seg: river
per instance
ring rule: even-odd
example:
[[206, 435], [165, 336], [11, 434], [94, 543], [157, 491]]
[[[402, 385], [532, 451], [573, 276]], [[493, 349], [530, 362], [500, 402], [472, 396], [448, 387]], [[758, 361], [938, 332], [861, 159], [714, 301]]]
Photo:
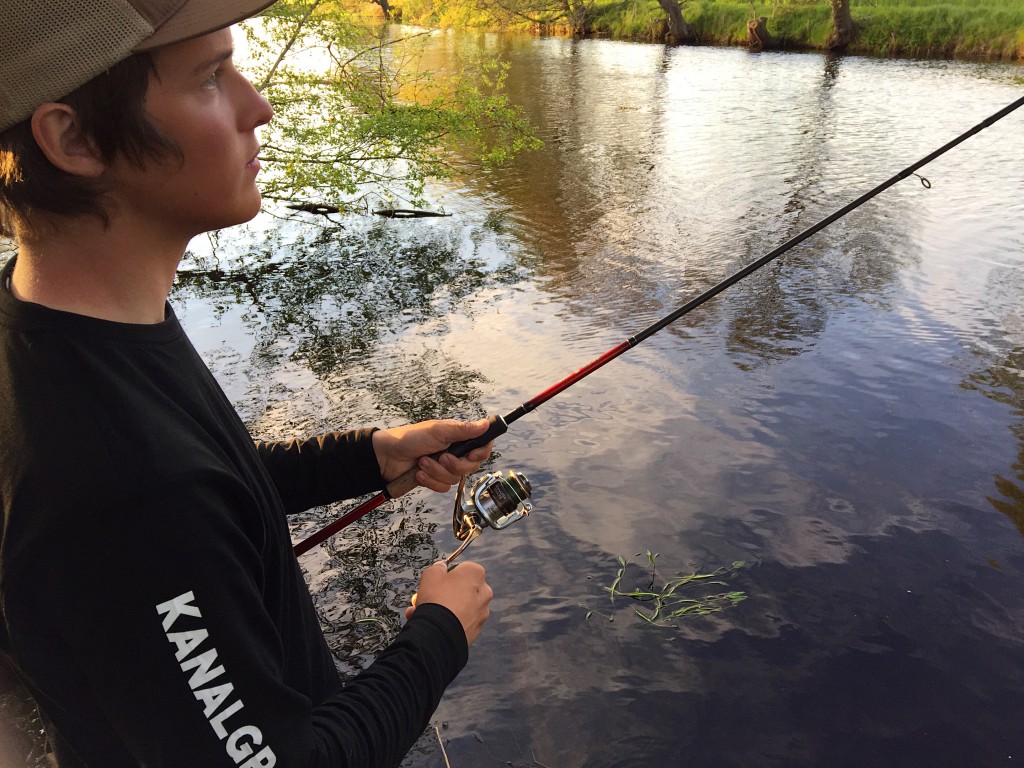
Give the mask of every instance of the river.
[[[534, 514], [505, 531], [487, 531], [466, 553], [486, 566], [495, 596], [486, 630], [405, 766], [600, 768], [643, 766], [993, 766], [1024, 761], [1024, 114], [1015, 113], [920, 171], [931, 187], [912, 176], [519, 421], [497, 443], [493, 469], [523, 471], [534, 485]], [[174, 297], [188, 331], [256, 435], [267, 437], [434, 417], [503, 414], [1022, 95], [1020, 67], [749, 52], [737, 50], [441, 32], [429, 53], [439, 62], [466, 44], [494, 50], [510, 63], [508, 90], [534, 122], [546, 146], [503, 169], [431, 188], [432, 201], [452, 215], [441, 220], [347, 220], [339, 231], [314, 216], [272, 219], [195, 246]], [[448, 525], [452, 497], [416, 491], [302, 558], [329, 640], [348, 672], [362, 667], [394, 631], [418, 570], [456, 545]], [[649, 587], [653, 558], [655, 591], [675, 574], [718, 572], [723, 585], [689, 584], [680, 593], [697, 600], [728, 590], [746, 598], [705, 616], [685, 615], [659, 627], [638, 617], [653, 604], [608, 594], [623, 558], [622, 591]], [[296, 539], [344, 508], [315, 509], [294, 524]]]

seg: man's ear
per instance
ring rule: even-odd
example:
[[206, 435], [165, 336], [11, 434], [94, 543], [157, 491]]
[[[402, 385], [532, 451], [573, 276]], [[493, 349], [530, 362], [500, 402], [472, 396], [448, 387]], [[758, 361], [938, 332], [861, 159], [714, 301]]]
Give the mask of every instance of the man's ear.
[[77, 112], [70, 106], [56, 101], [40, 105], [31, 116], [31, 127], [34, 138], [43, 153], [54, 166], [72, 175], [93, 178], [100, 176], [106, 167], [101, 155], [91, 137], [83, 133]]

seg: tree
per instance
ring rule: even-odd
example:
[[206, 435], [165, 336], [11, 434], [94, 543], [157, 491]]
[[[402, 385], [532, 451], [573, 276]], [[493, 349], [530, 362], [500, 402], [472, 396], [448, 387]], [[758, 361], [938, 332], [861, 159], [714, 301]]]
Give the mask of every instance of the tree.
[[666, 41], [671, 44], [676, 44], [686, 42], [692, 42], [696, 40], [696, 35], [691, 25], [683, 18], [680, 3], [675, 0], [658, 0], [659, 5], [666, 14], [668, 25], [668, 31], [666, 35]]
[[853, 39], [856, 33], [856, 27], [850, 12], [850, 0], [829, 0], [832, 18], [832, 29], [826, 41], [826, 48], [830, 50], [840, 50], [846, 47]]
[[[595, 0], [478, 0], [473, 7], [482, 8], [498, 17], [497, 22], [502, 23], [525, 19], [544, 32], [553, 28], [566, 29], [575, 38], [583, 37], [593, 32], [593, 23], [598, 11]], [[695, 42], [697, 37], [693, 28], [684, 18], [681, 10], [684, 0], [656, 0], [666, 16], [667, 31], [665, 35], [666, 42], [673, 44]], [[619, 0], [609, 5], [601, 5], [600, 12], [604, 15], [617, 6], [633, 5], [636, 0]]]
[[471, 52], [464, 55], [459, 72], [432, 73], [421, 64], [422, 46], [430, 32], [392, 39], [386, 26], [375, 30], [358, 24], [337, 4], [323, 1], [282, 0], [246, 27], [252, 80], [275, 107], [275, 119], [266, 131], [261, 157], [267, 170], [262, 182], [265, 200], [291, 202], [309, 201], [344, 211], [367, 209], [372, 199], [421, 204], [426, 181], [503, 163], [518, 152], [539, 145], [527, 120], [503, 92], [507, 68], [495, 59]]
[[483, 7], [501, 17], [506, 22], [516, 19], [525, 19], [543, 31], [558, 27], [566, 28], [573, 37], [583, 37], [591, 31], [595, 8], [595, 0], [482, 0]]

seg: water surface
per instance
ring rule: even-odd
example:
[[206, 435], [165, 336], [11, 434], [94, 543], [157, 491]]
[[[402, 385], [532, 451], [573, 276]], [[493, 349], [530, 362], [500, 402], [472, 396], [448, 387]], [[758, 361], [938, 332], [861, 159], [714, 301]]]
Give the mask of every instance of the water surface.
[[[494, 469], [519, 469], [534, 481], [536, 512], [517, 527], [485, 534], [468, 552], [486, 566], [496, 594], [491, 621], [433, 720], [452, 766], [988, 766], [1024, 760], [1024, 381], [1024, 115], [1013, 115], [921, 171], [932, 187], [910, 178], [518, 422], [498, 443]], [[504, 169], [433, 189], [434, 201], [454, 215], [444, 220], [348, 221], [338, 230], [312, 219], [267, 220], [195, 247], [176, 296], [186, 326], [256, 435], [267, 437], [434, 417], [502, 414], [1020, 96], [1019, 68], [746, 51], [445, 33], [427, 55], [435, 65], [465, 46], [488, 46], [510, 61], [509, 89], [535, 122], [546, 147]], [[417, 491], [303, 558], [328, 636], [347, 672], [361, 667], [394, 630], [418, 570], [455, 545], [447, 526], [451, 498]], [[727, 582], [748, 597], [733, 608], [659, 629], [637, 619], [633, 604], [606, 593], [623, 556], [629, 585], [646, 583], [646, 551], [655, 552], [660, 576], [745, 563]], [[407, 767], [446, 765], [434, 730], [406, 760]], [[314, 510], [294, 525], [296, 538], [340, 510]]]

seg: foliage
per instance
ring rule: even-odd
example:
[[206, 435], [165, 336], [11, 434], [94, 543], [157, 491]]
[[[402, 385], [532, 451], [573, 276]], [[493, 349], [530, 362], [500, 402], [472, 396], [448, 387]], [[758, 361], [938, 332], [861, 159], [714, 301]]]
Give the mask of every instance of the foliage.
[[872, 50], [895, 54], [982, 57], [1010, 59], [1019, 58], [1024, 51], [1024, 7], [980, 7], [969, 2], [959, 4], [945, 3], [923, 4], [907, 0], [907, 5], [884, 6], [876, 4], [859, 9], [857, 19], [860, 29], [859, 44]]
[[[890, 55], [981, 57], [1016, 59], [1024, 56], [1024, 4], [1010, 0], [851, 0], [852, 12], [859, 33], [850, 52]], [[827, 0], [688, 0], [682, 5], [685, 18], [693, 25], [702, 43], [746, 44], [746, 20], [760, 16], [768, 18], [770, 31], [784, 48], [822, 48], [832, 27], [831, 11]], [[657, 14], [656, 0], [633, 0], [630, 12], [639, 23], [624, 26], [622, 4], [615, 0], [602, 0], [597, 8], [594, 24], [596, 30], [611, 32], [617, 36], [650, 39], [649, 14]]]
[[[475, 0], [468, 2], [461, 0], [395, 0], [393, 7], [404, 22], [429, 24], [441, 27], [513, 30], [529, 30], [543, 33], [584, 35], [591, 30], [594, 17], [603, 0]], [[611, 0], [618, 5], [628, 4], [634, 0]], [[657, 8], [656, 0], [651, 0], [653, 7]]]
[[541, 31], [562, 31], [577, 36], [587, 34], [591, 29], [598, 0], [478, 0], [482, 7], [491, 11], [497, 18], [520, 23], [524, 22]]
[[[664, 38], [667, 28], [666, 15], [657, 2], [645, 0], [627, 0], [629, 1], [600, 8], [596, 16], [594, 24], [598, 28], [617, 38], [627, 39], [660, 40]], [[681, 7], [686, 8], [685, 2]]]
[[[851, 9], [859, 35], [847, 52], [883, 55], [906, 55], [1016, 59], [1024, 58], [1024, 5], [1018, 0], [852, 0]], [[404, 10], [406, 19], [413, 18], [444, 26], [504, 28], [530, 27], [544, 31], [573, 32], [569, 20], [574, 7], [585, 10], [588, 33], [612, 36], [619, 39], [661, 40], [666, 30], [666, 17], [656, 0], [594, 0], [588, 3], [553, 0], [396, 0], [395, 6]], [[686, 0], [680, 3], [685, 19], [694, 27], [700, 43], [747, 44], [747, 20], [762, 16], [769, 20], [769, 30], [783, 48], [823, 48], [833, 24], [828, 0]]]
[[[740, 0], [688, 0], [682, 4], [683, 15], [693, 27], [700, 42], [733, 45], [747, 45], [747, 20], [761, 16], [769, 18], [769, 31], [784, 46], [822, 48], [831, 28], [831, 15], [827, 0], [776, 0], [772, 2], [744, 2]], [[618, 36], [639, 39], [657, 39], [660, 35], [651, 33], [650, 19], [641, 15], [645, 11], [656, 16], [661, 11], [655, 0], [634, 0], [632, 15], [640, 21], [639, 25], [623, 24], [621, 7], [613, 2], [599, 9], [595, 22], [597, 29], [605, 29]]]
[[[646, 549], [647, 569], [646, 585], [625, 590], [622, 585], [631, 563], [620, 555], [617, 560], [619, 566], [612, 584], [603, 588], [614, 602], [616, 597], [625, 597], [635, 602], [650, 604], [647, 610], [634, 609], [634, 614], [649, 624], [662, 627], [677, 626], [677, 621], [688, 617], [709, 615], [738, 604], [747, 598], [746, 593], [728, 589], [729, 584], [721, 579], [727, 575], [733, 575], [746, 564], [741, 561], [733, 562], [730, 568], [719, 568], [709, 573], [693, 572], [686, 574], [677, 573], [671, 579], [661, 579], [660, 587], [656, 564], [659, 554]], [[709, 594], [694, 595], [688, 587], [723, 587], [726, 591], [716, 591]], [[580, 605], [588, 610], [587, 619], [596, 612], [612, 621], [613, 617], [590, 609], [585, 603]]]
[[314, 202], [348, 211], [367, 206], [374, 197], [391, 204], [397, 199], [421, 205], [427, 181], [501, 164], [519, 152], [539, 145], [526, 118], [504, 93], [506, 65], [477, 51], [463, 52], [454, 71], [434, 72], [422, 61], [428, 32], [411, 32], [400, 37], [391, 36], [391, 27], [363, 25], [338, 5], [323, 1], [282, 0], [245, 27], [251, 60], [249, 75], [274, 106], [276, 118], [268, 129], [261, 157], [267, 170], [263, 180], [264, 197], [269, 200]]

